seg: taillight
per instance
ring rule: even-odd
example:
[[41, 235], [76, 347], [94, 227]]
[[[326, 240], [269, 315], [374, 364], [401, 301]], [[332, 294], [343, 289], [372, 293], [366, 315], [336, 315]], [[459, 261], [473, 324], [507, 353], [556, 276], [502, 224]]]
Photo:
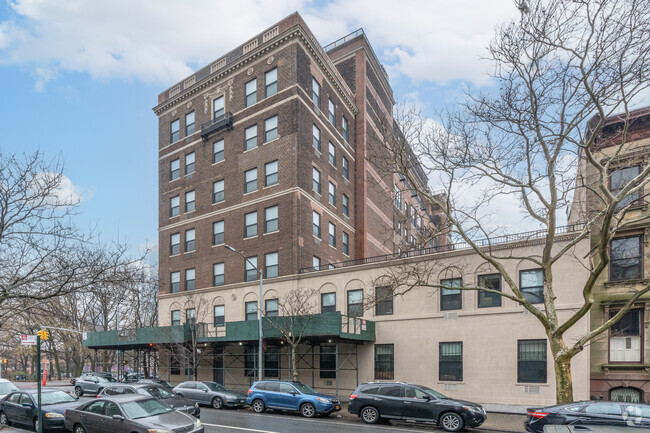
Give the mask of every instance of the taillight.
[[95, 397], [100, 398], [101, 398], [101, 395], [99, 394]]
[[549, 413], [534, 411], [528, 411], [527, 414], [532, 417], [536, 418], [541, 419], [549, 415]]
[[354, 394], [352, 395], [350, 395], [349, 399], [352, 400], [356, 398], [357, 397], [359, 396]]
[[252, 389], [250, 389], [246, 392], [249, 394], [253, 392]]

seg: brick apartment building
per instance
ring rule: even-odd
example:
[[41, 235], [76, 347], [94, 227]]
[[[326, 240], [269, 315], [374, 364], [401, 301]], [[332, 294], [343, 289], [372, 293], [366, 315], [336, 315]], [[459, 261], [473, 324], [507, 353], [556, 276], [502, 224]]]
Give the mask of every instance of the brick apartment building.
[[[392, 123], [393, 97], [388, 78], [362, 31], [356, 32], [323, 49], [296, 12], [159, 95], [155, 111], [159, 119], [159, 229], [161, 294], [211, 287], [257, 279], [255, 268], [223, 247], [225, 243], [242, 252], [270, 278], [299, 273], [301, 269], [396, 252], [428, 244], [432, 246], [446, 242], [446, 236], [435, 235], [432, 220], [441, 221], [431, 205], [410, 192], [405, 180], [379, 169], [368, 157], [380, 145], [381, 130]], [[425, 185], [424, 173], [415, 159], [413, 169]]]

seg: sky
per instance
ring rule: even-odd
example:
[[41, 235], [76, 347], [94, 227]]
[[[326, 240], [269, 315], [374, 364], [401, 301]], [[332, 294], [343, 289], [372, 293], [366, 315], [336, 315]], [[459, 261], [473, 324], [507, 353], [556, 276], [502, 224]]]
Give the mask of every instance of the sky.
[[180, 1], [162, 0], [0, 0], [0, 61], [2, 89], [0, 152], [30, 154], [39, 149], [47, 158], [63, 160], [66, 190], [81, 200], [78, 224], [99, 230], [104, 239], [127, 242], [135, 248], [156, 247], [158, 222], [157, 119], [152, 110], [161, 92], [293, 12], [298, 10], [323, 46], [362, 27], [390, 77], [396, 100], [417, 104], [427, 114], [456, 103], [466, 85], [490, 88], [490, 64], [482, 59], [496, 24], [517, 15], [512, 0], [408, 0], [399, 2], [378, 0], [343, 0], [321, 1], [297, 0]]

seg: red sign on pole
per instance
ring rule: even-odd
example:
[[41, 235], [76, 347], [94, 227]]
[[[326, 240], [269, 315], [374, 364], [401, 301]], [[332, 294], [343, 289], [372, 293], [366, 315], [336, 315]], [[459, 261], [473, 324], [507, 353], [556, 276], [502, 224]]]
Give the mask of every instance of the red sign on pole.
[[47, 376], [47, 369], [44, 369], [43, 375], [42, 378], [42, 385], [45, 386], [46, 386]]

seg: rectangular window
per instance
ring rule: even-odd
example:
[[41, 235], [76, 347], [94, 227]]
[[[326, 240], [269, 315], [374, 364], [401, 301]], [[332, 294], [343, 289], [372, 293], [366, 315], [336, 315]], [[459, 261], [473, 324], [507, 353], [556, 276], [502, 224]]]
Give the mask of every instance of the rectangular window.
[[244, 150], [246, 151], [254, 148], [257, 147], [257, 130], [258, 128], [256, 124], [245, 129], [245, 145]]
[[313, 256], [312, 261], [312, 265], [315, 271], [316, 270], [320, 270], [320, 258], [316, 256]]
[[319, 364], [320, 368], [320, 378], [329, 379], [336, 378], [336, 348], [333, 346], [320, 346]]
[[195, 250], [195, 242], [196, 244], [195, 235], [195, 229], [190, 229], [185, 231], [185, 252], [190, 252]]
[[[500, 295], [483, 291], [478, 291], [478, 308], [495, 307], [500, 307], [502, 304], [502, 298]], [[501, 291], [501, 275], [497, 273], [497, 274], [478, 275], [478, 283], [479, 287], [483, 287], [494, 290]]]
[[191, 152], [191, 153], [185, 155], [185, 174], [187, 175], [193, 173], [195, 170], [195, 152]]
[[170, 275], [170, 283], [171, 293], [176, 293], [180, 291], [180, 272], [176, 271], [178, 272], [171, 272]]
[[313, 147], [320, 152], [321, 151], [320, 136], [320, 129], [314, 124], [312, 128], [313, 138]]
[[195, 209], [195, 191], [189, 191], [185, 193], [185, 211], [186, 213], [193, 212]]
[[278, 231], [279, 227], [278, 223], [279, 219], [278, 214], [278, 205], [272, 206], [265, 209], [265, 233], [269, 233], [273, 232]]
[[179, 159], [175, 159], [170, 162], [170, 181], [172, 181], [179, 178], [180, 176], [180, 161]]
[[347, 292], [347, 299], [348, 303], [347, 308], [347, 315], [351, 317], [361, 317], [363, 314], [363, 290], [351, 290]]
[[225, 184], [224, 180], [220, 180], [213, 183], [213, 203], [217, 203], [221, 202], [225, 200]]
[[396, 207], [401, 210], [402, 208], [402, 197], [400, 189], [398, 185], [394, 185], [394, 196], [395, 194], [394, 202]]
[[180, 213], [180, 198], [179, 196], [175, 196], [170, 199], [170, 217], [174, 217], [179, 215]]
[[221, 263], [217, 263], [213, 265], [213, 286], [221, 286], [225, 284], [225, 266], [223, 262]]
[[245, 174], [245, 188], [244, 192], [247, 193], [257, 190], [257, 167], [254, 168], [246, 171]]
[[[609, 345], [610, 349], [609, 362], [642, 362], [641, 342], [642, 332], [642, 309], [633, 309], [624, 314], [619, 321], [610, 328]], [[610, 318], [614, 316], [619, 311], [610, 311]]]
[[335, 291], [330, 293], [321, 293], [321, 313], [331, 312], [336, 311], [336, 295]]
[[336, 247], [336, 225], [330, 222], [329, 224], [328, 231], [329, 236], [328, 240], [330, 246]]
[[213, 143], [213, 163], [216, 163], [224, 160], [225, 158], [225, 151], [224, 140], [220, 140]]
[[540, 340], [518, 340], [518, 356], [517, 383], [547, 383], [547, 369], [546, 340], [542, 339]]
[[250, 237], [257, 236], [258, 232], [257, 231], [257, 211], [256, 211], [245, 214], [245, 232], [244, 237], [246, 238]]
[[349, 237], [348, 233], [344, 232], [342, 234], [342, 246], [343, 252], [344, 254], [349, 256]]
[[[444, 279], [440, 281], [440, 284], [444, 286], [450, 287], [449, 289], [441, 288], [441, 311], [449, 310], [453, 310], [462, 309], [462, 295], [460, 287], [462, 287], [462, 278], [454, 278], [452, 279]], [[459, 289], [454, 289], [454, 287], [459, 287]]]
[[343, 194], [343, 215], [346, 215], [344, 216], [349, 217], [350, 215], [350, 200], [347, 195]]
[[279, 314], [279, 308], [278, 299], [269, 299], [265, 301], [265, 316], [268, 317], [277, 317]]
[[266, 348], [267, 349], [264, 355], [264, 377], [277, 378], [279, 375], [279, 370], [280, 366], [279, 357], [279, 348], [271, 346]]
[[320, 109], [320, 85], [316, 79], [312, 77], [312, 100], [316, 107]]
[[313, 235], [318, 238], [322, 237], [321, 236], [320, 223], [321, 216], [318, 212], [314, 211], [313, 212]]
[[215, 119], [220, 117], [224, 115], [225, 114], [224, 101], [224, 97], [222, 96], [213, 101], [213, 118]]
[[252, 301], [250, 302], [246, 302], [245, 305], [245, 312], [246, 320], [248, 321], [253, 320], [257, 320], [258, 309], [256, 301]]
[[375, 350], [374, 360], [375, 370], [375, 374], [374, 378], [380, 380], [394, 380], [394, 344], [377, 344], [374, 346]]
[[543, 303], [544, 299], [543, 290], [543, 273], [542, 269], [535, 269], [533, 270], [526, 270], [520, 271], [520, 290], [525, 298], [532, 303]]
[[187, 269], [185, 272], [185, 290], [187, 291], [196, 289], [195, 288], [195, 270], [196, 269], [192, 268], [191, 269]]
[[195, 112], [193, 111], [191, 112], [186, 114], [185, 118], [186, 136], [188, 136], [192, 135], [195, 131]]
[[256, 103], [257, 101], [257, 80], [253, 79], [245, 84], [245, 106], [248, 107]]
[[335, 185], [331, 182], [330, 181], [328, 190], [329, 194], [329, 201], [332, 206], [336, 206], [336, 185]]
[[[253, 347], [244, 347], [244, 362], [245, 376], [252, 376], [256, 375], [256, 360], [258, 355], [257, 352], [257, 348]], [[257, 319], [252, 319], [255, 320]]]
[[278, 252], [269, 253], [265, 254], [265, 276], [267, 279], [277, 277], [279, 272], [279, 265]]
[[264, 142], [268, 142], [274, 140], [278, 138], [278, 118], [276, 115], [265, 120], [264, 127], [265, 125]]
[[173, 121], [172, 120], [170, 127], [171, 134], [170, 138], [172, 144], [180, 139], [180, 121], [181, 120], [177, 119]]
[[216, 327], [220, 327], [225, 326], [225, 306], [223, 305], [218, 305], [214, 306], [214, 326]]
[[248, 257], [245, 263], [245, 281], [253, 281], [257, 279], [258, 272], [257, 269], [258, 264], [257, 263], [257, 256]]
[[342, 134], [345, 141], [348, 142], [349, 140], [349, 127], [347, 119], [344, 117], [342, 117]]
[[441, 342], [439, 345], [439, 381], [463, 381], [463, 342]]
[[329, 151], [329, 155], [328, 159], [330, 164], [335, 167], [336, 167], [336, 149], [334, 144], [330, 142], [328, 142]]
[[269, 97], [277, 93], [278, 88], [277, 79], [277, 68], [273, 69], [265, 73], [265, 97]]
[[643, 253], [642, 244], [642, 239], [641, 235], [635, 235], [612, 239], [610, 245], [610, 281], [622, 281], [642, 278], [643, 273], [642, 269], [642, 257]]
[[319, 194], [321, 193], [320, 175], [320, 171], [314, 167], [313, 166], [312, 174], [313, 186], [312, 184], [313, 190], [313, 191]]
[[170, 255], [175, 255], [180, 253], [180, 233], [175, 233], [170, 235]]
[[386, 286], [384, 287], [375, 287], [375, 315], [379, 316], [384, 315], [393, 315], [393, 297], [394, 295], [392, 286]]
[[186, 313], [185, 318], [186, 316], [186, 323], [193, 324], [197, 323], [196, 322], [196, 312], [195, 308], [189, 308], [191, 309], [186, 309]]
[[345, 179], [349, 180], [349, 163], [348, 159], [344, 156], [342, 158], [342, 173]]
[[265, 164], [265, 187], [269, 187], [278, 183], [278, 161], [276, 160]]
[[181, 325], [180, 310], [175, 310], [171, 311], [171, 326], [177, 326]]
[[[641, 172], [641, 166], [635, 166], [620, 168], [611, 171], [609, 175], [610, 190], [614, 195], [618, 195], [623, 188]], [[637, 192], [630, 194], [621, 201], [618, 206], [619, 208], [624, 207], [638, 200], [641, 196], [641, 190], [638, 190]]]
[[213, 245], [219, 245], [224, 243], [225, 241], [225, 224], [223, 220], [222, 221], [214, 222], [213, 225]]
[[328, 101], [328, 118], [331, 124], [334, 125], [335, 125], [335, 106], [332, 100], [330, 98]]

